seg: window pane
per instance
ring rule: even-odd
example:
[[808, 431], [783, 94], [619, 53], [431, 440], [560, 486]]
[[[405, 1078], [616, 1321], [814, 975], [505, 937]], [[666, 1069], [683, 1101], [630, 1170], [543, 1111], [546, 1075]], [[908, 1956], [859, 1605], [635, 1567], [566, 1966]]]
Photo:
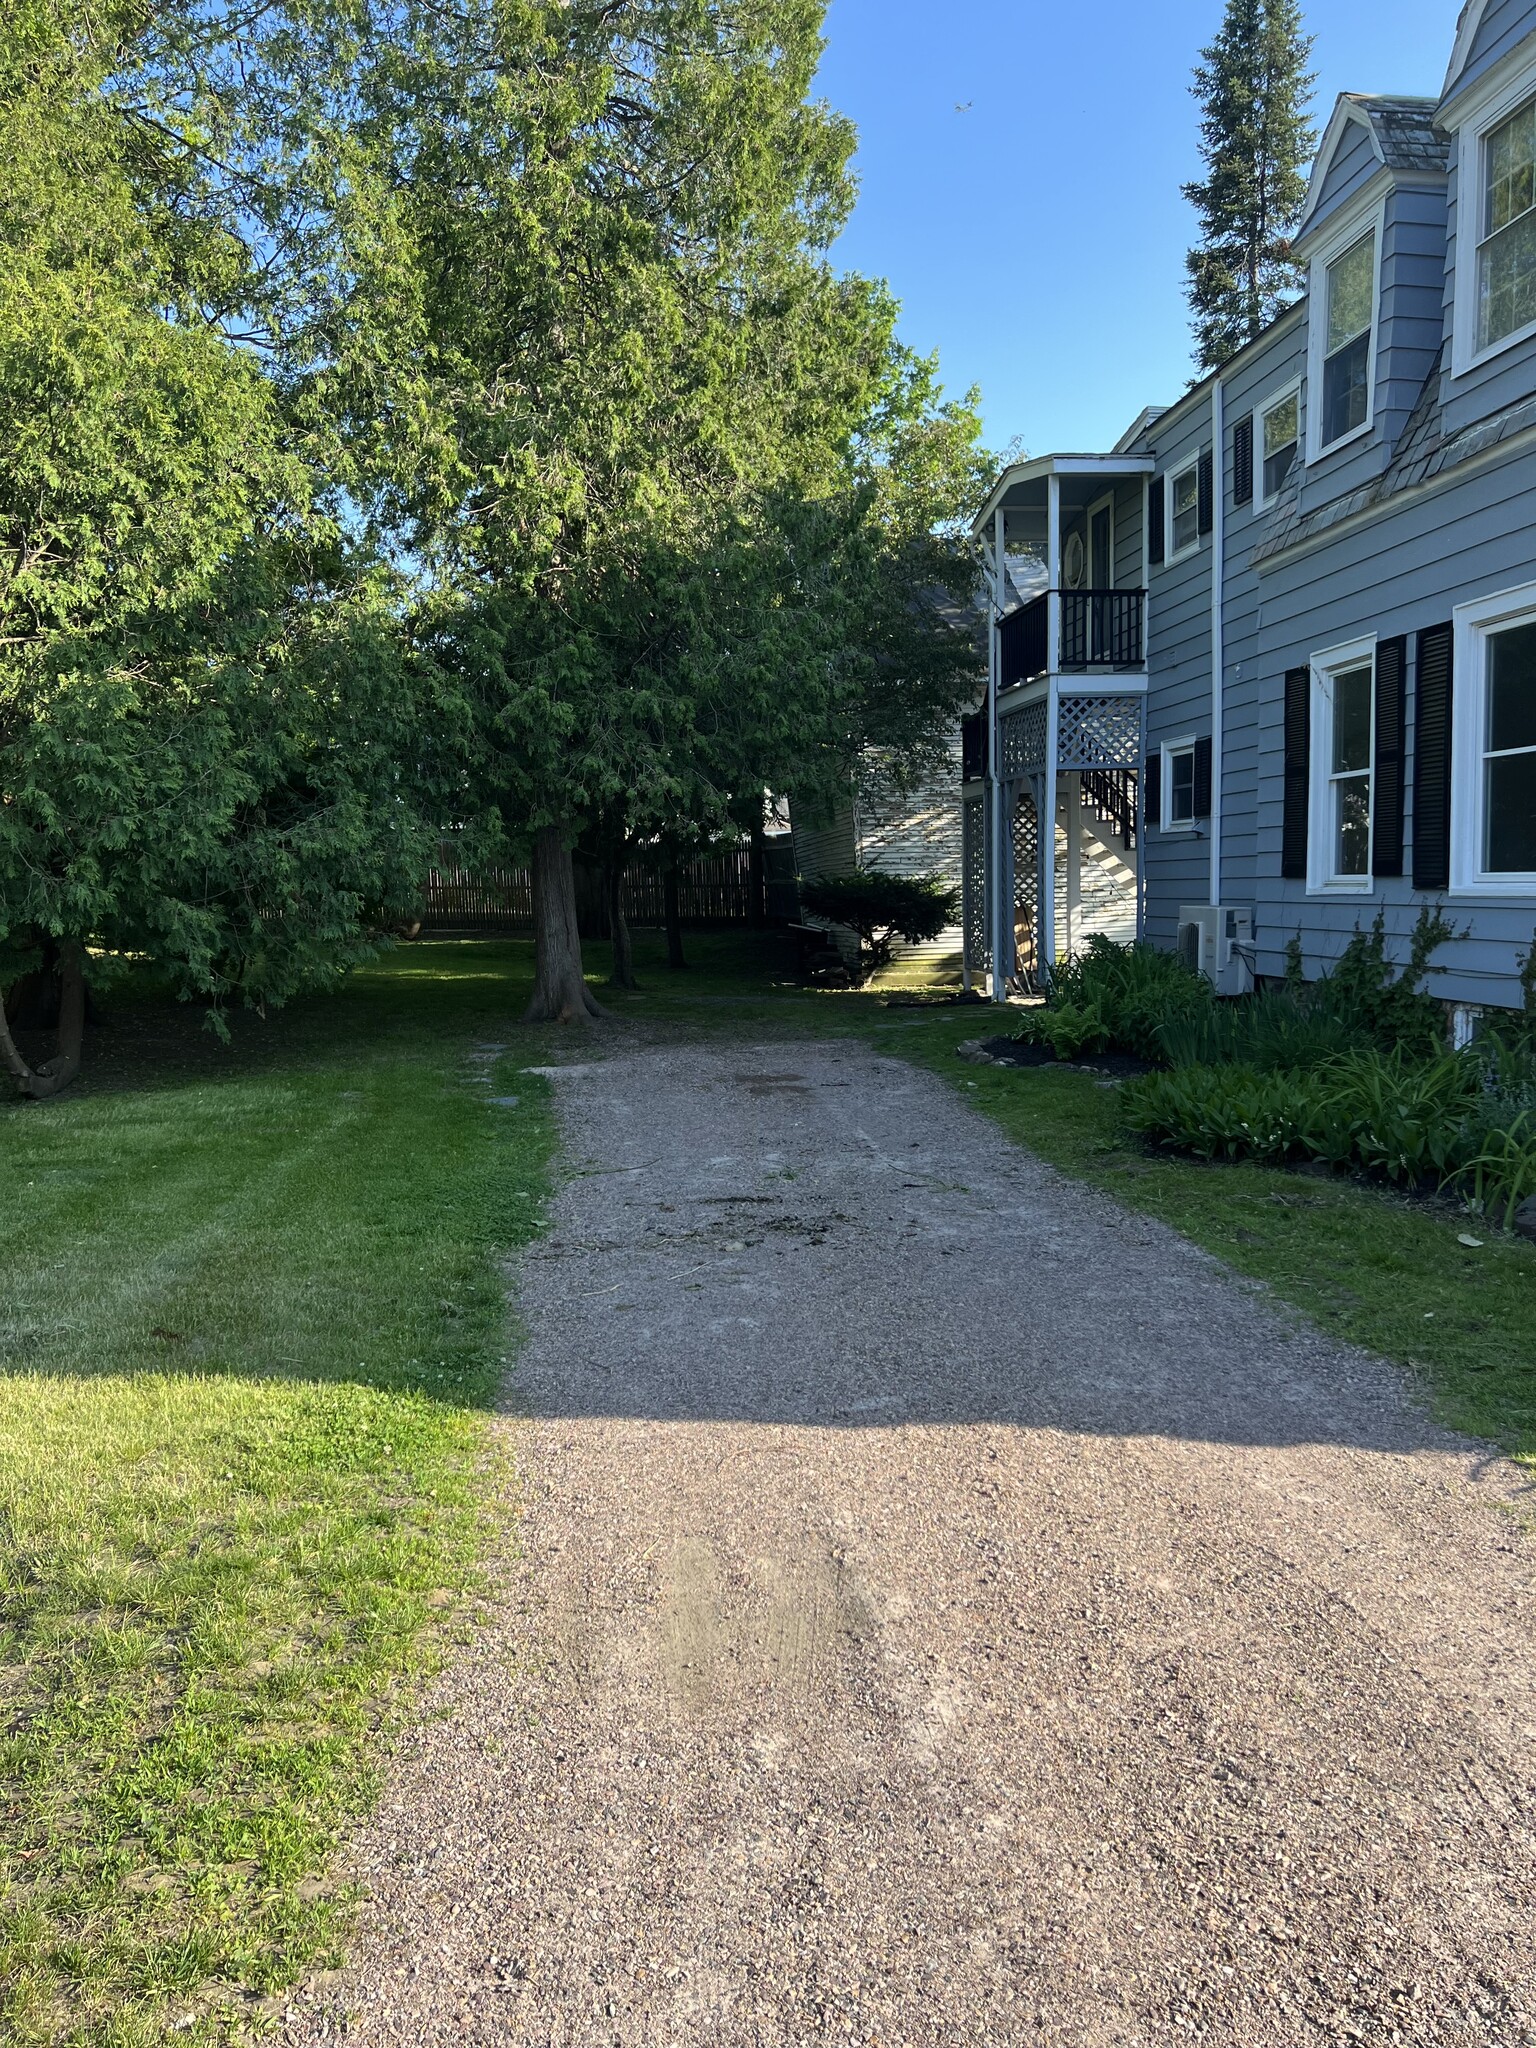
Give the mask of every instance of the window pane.
[[1262, 427], [1263, 493], [1265, 497], [1273, 496], [1285, 481], [1295, 461], [1299, 434], [1299, 395], [1293, 394], [1264, 414]]
[[1327, 309], [1325, 351], [1330, 354], [1346, 342], [1368, 330], [1371, 324], [1374, 298], [1375, 238], [1372, 232], [1328, 265], [1326, 276]]
[[1173, 508], [1173, 541], [1175, 552], [1193, 542], [1198, 538], [1197, 471], [1193, 467], [1175, 478], [1172, 486]]
[[1193, 819], [1194, 758], [1192, 751], [1187, 750], [1170, 755], [1170, 822], [1187, 822]]
[[1536, 101], [1519, 110], [1488, 136], [1486, 144], [1486, 206], [1484, 235], [1492, 234], [1525, 212], [1536, 200], [1532, 171], [1536, 166]]
[[1479, 251], [1479, 342], [1483, 347], [1536, 321], [1536, 210], [1530, 211], [1495, 236]]
[[1492, 759], [1487, 764], [1487, 788], [1486, 870], [1490, 873], [1536, 873], [1536, 751]]
[[1368, 769], [1371, 763], [1373, 669], [1368, 666], [1337, 675], [1333, 681], [1333, 749], [1332, 772], [1336, 774]]
[[1266, 498], [1274, 496], [1285, 482], [1295, 464], [1297, 453], [1297, 443], [1293, 442], [1265, 460], [1263, 467], [1263, 493]]
[[1364, 876], [1369, 870], [1370, 822], [1370, 777], [1360, 776], [1336, 785], [1337, 821], [1336, 874], [1343, 876]]
[[1294, 444], [1298, 438], [1299, 418], [1299, 396], [1293, 394], [1265, 414], [1263, 426], [1263, 451], [1266, 459], [1279, 452], [1288, 444]]
[[1324, 378], [1322, 445], [1327, 446], [1363, 424], [1367, 415], [1370, 335], [1366, 333], [1324, 363]]
[[1495, 752], [1536, 745], [1536, 623], [1515, 628], [1490, 636], [1487, 737], [1484, 751]]

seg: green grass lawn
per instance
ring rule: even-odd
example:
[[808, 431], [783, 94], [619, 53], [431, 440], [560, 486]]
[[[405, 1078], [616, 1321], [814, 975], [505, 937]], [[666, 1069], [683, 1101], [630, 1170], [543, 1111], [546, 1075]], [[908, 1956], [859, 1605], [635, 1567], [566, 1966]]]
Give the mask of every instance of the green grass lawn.
[[473, 1045], [502, 1039], [527, 990], [527, 947], [423, 946], [395, 953], [331, 1000], [239, 1026], [230, 1050], [122, 1000], [111, 1007], [85, 1091], [51, 1104], [0, 1110], [9, 1191], [0, 1381], [0, 2036], [12, 2044], [147, 2042], [220, 2039], [260, 2018], [259, 1996], [332, 1951], [345, 1905], [325, 1878], [339, 1830], [368, 1800], [377, 1726], [405, 1678], [426, 1669], [473, 1583], [491, 1492], [482, 1482], [487, 1413], [509, 1343], [498, 1258], [536, 1229], [553, 1139], [543, 1084]]
[[[402, 947], [328, 999], [237, 1026], [228, 1048], [161, 1003], [115, 998], [81, 1090], [53, 1103], [0, 1109], [10, 1200], [0, 1330], [0, 2040], [17, 2047], [225, 2041], [261, 2025], [265, 1997], [338, 1950], [349, 1902], [330, 1877], [338, 1839], [371, 1798], [379, 1734], [472, 1611], [478, 1560], [514, 1495], [490, 1460], [486, 1415], [512, 1346], [498, 1260], [537, 1231], [554, 1142], [547, 1100], [529, 1058], [601, 1056], [620, 1034], [529, 1034], [516, 1025], [532, 966], [527, 944], [460, 941]], [[1080, 1072], [975, 1068], [955, 1059], [959, 1042], [1000, 1028], [994, 1010], [887, 1008], [876, 994], [794, 990], [783, 939], [691, 936], [689, 971], [668, 974], [657, 935], [638, 935], [639, 993], [601, 991], [618, 1019], [686, 1035], [862, 1035], [887, 1053], [931, 1066], [967, 1101], [1054, 1164], [1161, 1218], [1340, 1334], [1414, 1367], [1449, 1421], [1536, 1461], [1536, 1248], [1496, 1236], [1448, 1209], [1341, 1182], [1147, 1156], [1118, 1138], [1117, 1095]]]

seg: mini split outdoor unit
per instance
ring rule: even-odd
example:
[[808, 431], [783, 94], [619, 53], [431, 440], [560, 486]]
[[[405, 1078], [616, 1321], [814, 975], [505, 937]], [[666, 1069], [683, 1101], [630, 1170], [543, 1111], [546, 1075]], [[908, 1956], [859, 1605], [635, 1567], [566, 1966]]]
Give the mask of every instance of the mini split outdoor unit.
[[1236, 996], [1250, 993], [1254, 987], [1252, 931], [1252, 913], [1246, 909], [1209, 905], [1184, 905], [1179, 910], [1177, 951], [1191, 968], [1205, 975], [1221, 995]]

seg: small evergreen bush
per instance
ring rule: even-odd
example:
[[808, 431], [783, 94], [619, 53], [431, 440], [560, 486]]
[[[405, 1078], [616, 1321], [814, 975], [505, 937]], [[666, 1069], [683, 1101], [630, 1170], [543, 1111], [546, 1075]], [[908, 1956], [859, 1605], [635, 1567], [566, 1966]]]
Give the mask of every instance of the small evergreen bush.
[[864, 868], [851, 875], [801, 879], [797, 888], [803, 912], [853, 931], [861, 940], [861, 963], [866, 976], [891, 964], [897, 937], [915, 944], [934, 940], [957, 920], [961, 893], [936, 876], [900, 876]]

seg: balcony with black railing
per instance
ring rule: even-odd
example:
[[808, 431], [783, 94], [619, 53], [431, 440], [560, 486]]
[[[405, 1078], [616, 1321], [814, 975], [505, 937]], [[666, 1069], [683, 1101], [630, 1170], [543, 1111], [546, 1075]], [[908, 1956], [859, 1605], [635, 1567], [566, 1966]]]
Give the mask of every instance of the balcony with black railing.
[[[1077, 589], [1043, 593], [1005, 617], [999, 631], [1001, 658], [1000, 688], [1009, 689], [1051, 672], [1138, 671], [1145, 665], [1145, 592], [1138, 589]], [[1052, 598], [1059, 602], [1059, 647], [1052, 661]]]

